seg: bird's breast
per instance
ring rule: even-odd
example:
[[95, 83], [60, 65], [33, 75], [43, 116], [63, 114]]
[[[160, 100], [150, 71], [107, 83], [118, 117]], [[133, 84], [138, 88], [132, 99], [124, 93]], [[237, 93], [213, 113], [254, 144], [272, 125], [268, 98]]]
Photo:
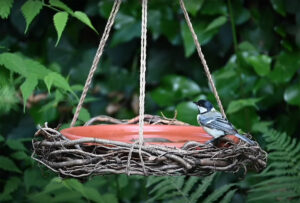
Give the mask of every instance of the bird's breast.
[[225, 132], [220, 130], [210, 128], [203, 126], [203, 128], [207, 133], [215, 138], [217, 138], [221, 136], [224, 136], [225, 134]]

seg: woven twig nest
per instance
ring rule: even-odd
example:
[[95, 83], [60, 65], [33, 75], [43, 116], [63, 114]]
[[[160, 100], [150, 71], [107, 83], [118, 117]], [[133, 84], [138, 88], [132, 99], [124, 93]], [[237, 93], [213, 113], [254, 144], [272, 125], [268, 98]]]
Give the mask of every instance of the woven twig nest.
[[[185, 175], [196, 176], [205, 176], [217, 171], [236, 172], [243, 168], [246, 172], [248, 168], [260, 171], [266, 167], [267, 154], [260, 147], [257, 143], [251, 146], [241, 141], [237, 144], [228, 142], [222, 147], [202, 144], [194, 141], [188, 141], [180, 148], [156, 145], [146, 143], [140, 147], [137, 141], [132, 143], [93, 138], [84, 138], [73, 140], [68, 139], [56, 129], [50, 128], [46, 125], [37, 131], [33, 140], [33, 150], [32, 158], [56, 172], [63, 176], [67, 176], [79, 178], [94, 175], [117, 174], [140, 175], [171, 176]], [[145, 124], [154, 125], [188, 125], [188, 124], [172, 119], [163, 118], [158, 116], [145, 115]], [[137, 124], [138, 118], [127, 120], [119, 120], [104, 116], [99, 116], [86, 123], [90, 124], [97, 121], [107, 122], [117, 124]]]

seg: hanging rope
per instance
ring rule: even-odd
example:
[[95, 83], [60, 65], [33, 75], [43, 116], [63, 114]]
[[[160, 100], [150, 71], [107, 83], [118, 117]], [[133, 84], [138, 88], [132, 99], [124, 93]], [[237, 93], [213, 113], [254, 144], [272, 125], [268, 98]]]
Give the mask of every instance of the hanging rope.
[[192, 35], [197, 51], [202, 63], [207, 77], [213, 92], [216, 99], [221, 112], [224, 118], [226, 118], [226, 114], [225, 113], [220, 99], [216, 88], [214, 83], [212, 77], [205, 59], [201, 49], [200, 42], [199, 44], [198, 38], [195, 32], [192, 24], [187, 11], [184, 4], [183, 0], [178, 0], [180, 1], [180, 5], [185, 17], [185, 19]]
[[147, 35], [147, 0], [143, 0], [142, 3], [142, 13], [141, 42], [141, 49], [140, 68], [140, 87], [139, 106], [139, 144], [142, 145], [143, 143], [143, 136], [144, 118], [144, 114], [145, 86], [146, 80], [145, 82], [146, 64], [146, 55]]
[[143, 136], [144, 120], [144, 116], [145, 96], [145, 87], [146, 79], [145, 81], [146, 65], [146, 55], [147, 35], [147, 6], [148, 0], [143, 0], [142, 3], [142, 14], [141, 35], [141, 48], [140, 69], [140, 86], [139, 107], [139, 155], [141, 162], [142, 167], [145, 175], [147, 175], [144, 162], [142, 156], [142, 154], [141, 150], [144, 140]]
[[115, 0], [114, 4], [111, 11], [109, 18], [106, 25], [101, 39], [95, 56], [87, 79], [82, 93], [74, 115], [72, 121], [70, 125], [70, 128], [74, 126], [77, 120], [84, 101], [91, 83], [94, 74], [97, 68], [100, 59], [103, 53], [104, 48], [108, 38], [117, 13], [118, 13], [119, 8], [122, 1], [123, 0]]

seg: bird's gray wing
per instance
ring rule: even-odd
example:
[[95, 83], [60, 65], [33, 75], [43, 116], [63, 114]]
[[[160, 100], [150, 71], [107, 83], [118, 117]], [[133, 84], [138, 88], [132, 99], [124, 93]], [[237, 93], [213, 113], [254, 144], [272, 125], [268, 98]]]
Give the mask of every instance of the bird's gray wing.
[[214, 129], [221, 130], [226, 132], [226, 134], [233, 134], [237, 133], [237, 132], [233, 126], [228, 120], [223, 118], [221, 114], [218, 112], [212, 112], [212, 113], [205, 115], [204, 116], [201, 120], [201, 123], [205, 126]]

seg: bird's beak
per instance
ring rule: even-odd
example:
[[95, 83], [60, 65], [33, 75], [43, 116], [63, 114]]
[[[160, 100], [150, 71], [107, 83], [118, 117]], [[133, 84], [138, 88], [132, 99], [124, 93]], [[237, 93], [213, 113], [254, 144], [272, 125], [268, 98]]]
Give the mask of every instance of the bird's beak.
[[193, 101], [193, 102], [196, 106], [197, 104], [198, 103]]

